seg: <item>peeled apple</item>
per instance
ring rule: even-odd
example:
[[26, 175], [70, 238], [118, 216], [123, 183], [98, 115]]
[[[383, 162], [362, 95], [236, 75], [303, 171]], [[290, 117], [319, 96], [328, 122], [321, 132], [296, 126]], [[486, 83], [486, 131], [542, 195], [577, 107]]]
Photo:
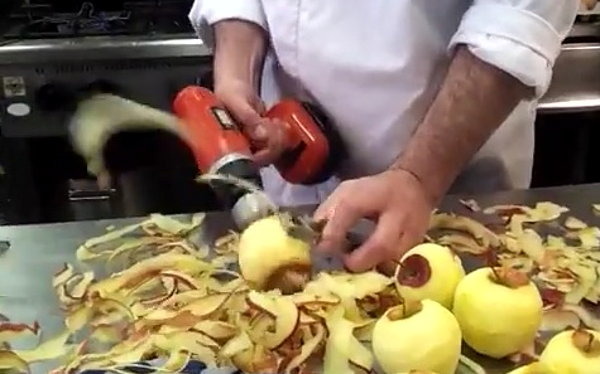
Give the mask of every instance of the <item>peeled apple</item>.
[[456, 290], [454, 301], [453, 312], [459, 322], [465, 342], [477, 352], [495, 358], [501, 358], [519, 351], [533, 342], [542, 319], [542, 300], [536, 286], [523, 274], [511, 269], [498, 268], [494, 270], [490, 268], [481, 268], [467, 275], [459, 284]]
[[556, 373], [565, 374], [577, 374], [581, 373], [590, 374], [600, 374], [600, 333], [592, 330], [577, 330], [575, 331], [565, 331], [558, 334], [551, 339], [542, 353], [540, 357], [540, 361], [553, 369]]
[[408, 303], [391, 308], [376, 322], [372, 336], [372, 347], [376, 358], [385, 373], [390, 374], [418, 371], [430, 371], [440, 374], [453, 374], [458, 366], [461, 349], [461, 333], [459, 325], [454, 316], [445, 308], [437, 302], [430, 300], [423, 300], [412, 305]]
[[402, 297], [412, 300], [418, 300], [431, 299], [451, 310], [455, 289], [465, 274], [460, 259], [447, 247], [431, 243], [427, 243], [416, 246], [405, 254], [400, 262], [396, 276], [398, 291]]
[[238, 258], [240, 270], [244, 279], [255, 288], [259, 290], [281, 289], [283, 293], [292, 293], [300, 290], [309, 279], [311, 268], [310, 247], [306, 242], [290, 237], [277, 216], [272, 216], [257, 221], [250, 225], [241, 235], [238, 248]]

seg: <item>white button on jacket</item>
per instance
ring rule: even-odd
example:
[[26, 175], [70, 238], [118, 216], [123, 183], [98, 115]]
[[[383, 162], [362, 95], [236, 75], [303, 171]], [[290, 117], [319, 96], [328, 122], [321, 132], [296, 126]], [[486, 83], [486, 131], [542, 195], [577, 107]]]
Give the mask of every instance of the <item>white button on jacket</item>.
[[[189, 16], [200, 37], [208, 44], [212, 43], [211, 25], [222, 20], [236, 18], [256, 23], [269, 32], [273, 52], [266, 65], [263, 79], [262, 96], [268, 104], [283, 95], [315, 101], [334, 121], [349, 151], [349, 157], [340, 171], [340, 179], [369, 175], [385, 170], [397, 157], [424, 116], [440, 85], [449, 62], [449, 52], [458, 44], [466, 44], [476, 56], [512, 75], [528, 86], [535, 87], [538, 98], [546, 91], [550, 83], [553, 65], [560, 51], [561, 42], [571, 28], [580, 0], [196, 0]], [[521, 102], [509, 118], [480, 151], [453, 186], [455, 191], [480, 192], [498, 189], [529, 187], [533, 156], [533, 136], [536, 101]], [[263, 170], [266, 190], [283, 206], [319, 202], [333, 189], [337, 181], [332, 180], [316, 187], [292, 186], [284, 182], [273, 168]]]

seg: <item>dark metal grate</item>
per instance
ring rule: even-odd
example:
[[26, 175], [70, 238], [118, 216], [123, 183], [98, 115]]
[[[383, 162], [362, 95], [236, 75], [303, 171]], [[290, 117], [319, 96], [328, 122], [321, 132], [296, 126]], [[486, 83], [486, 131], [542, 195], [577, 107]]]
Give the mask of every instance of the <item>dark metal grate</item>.
[[[53, 74], [72, 74], [96, 72], [117, 71], [138, 70], [153, 70], [169, 68], [173, 67], [173, 64], [167, 61], [129, 60], [131, 61], [121, 61], [105, 63], [91, 64], [78, 63], [76, 64], [62, 64], [53, 68]], [[45, 74], [46, 70], [47, 69], [39, 67], [35, 69], [37, 74]]]

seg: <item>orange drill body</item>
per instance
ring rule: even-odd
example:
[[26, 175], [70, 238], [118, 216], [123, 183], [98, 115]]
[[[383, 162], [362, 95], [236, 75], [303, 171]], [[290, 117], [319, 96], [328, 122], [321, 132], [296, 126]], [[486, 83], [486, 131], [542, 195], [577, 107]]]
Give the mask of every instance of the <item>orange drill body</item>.
[[[227, 163], [242, 160], [252, 160], [252, 146], [240, 128], [228, 113], [225, 107], [210, 90], [197, 86], [191, 86], [182, 90], [177, 96], [174, 102], [174, 112], [182, 121], [190, 136], [192, 150], [197, 164], [201, 172], [208, 173], [219, 172]], [[295, 184], [312, 184], [322, 180], [323, 174], [330, 163], [331, 148], [327, 137], [323, 131], [322, 121], [318, 118], [301, 103], [293, 100], [283, 100], [266, 112], [265, 117], [282, 121], [285, 127], [286, 143], [282, 157], [274, 163], [285, 181]]]
[[177, 96], [173, 105], [174, 113], [181, 119], [191, 141], [191, 146], [198, 168], [204, 173], [216, 172], [214, 168], [221, 159], [228, 155], [237, 155], [250, 159], [252, 155], [249, 142], [226, 110], [213, 93], [206, 89], [198, 86], [190, 86], [181, 91]]

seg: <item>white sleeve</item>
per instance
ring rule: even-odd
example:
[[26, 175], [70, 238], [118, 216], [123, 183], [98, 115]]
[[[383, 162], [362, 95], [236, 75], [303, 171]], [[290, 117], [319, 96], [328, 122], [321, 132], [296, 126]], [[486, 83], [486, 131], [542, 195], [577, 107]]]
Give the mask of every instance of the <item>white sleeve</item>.
[[213, 46], [213, 34], [212, 25], [220, 21], [228, 19], [239, 19], [254, 23], [267, 30], [267, 24], [263, 9], [261, 0], [195, 0], [189, 15], [191, 23], [199, 37], [207, 44]]
[[548, 88], [552, 77], [552, 69], [556, 59], [560, 53], [562, 40], [566, 37], [572, 26], [578, 8], [579, 0], [474, 0], [473, 4], [465, 14], [457, 32], [450, 42], [450, 50], [460, 44], [466, 44], [471, 52], [484, 61], [495, 66], [520, 80], [523, 84], [535, 88], [537, 97], [542, 96]]

